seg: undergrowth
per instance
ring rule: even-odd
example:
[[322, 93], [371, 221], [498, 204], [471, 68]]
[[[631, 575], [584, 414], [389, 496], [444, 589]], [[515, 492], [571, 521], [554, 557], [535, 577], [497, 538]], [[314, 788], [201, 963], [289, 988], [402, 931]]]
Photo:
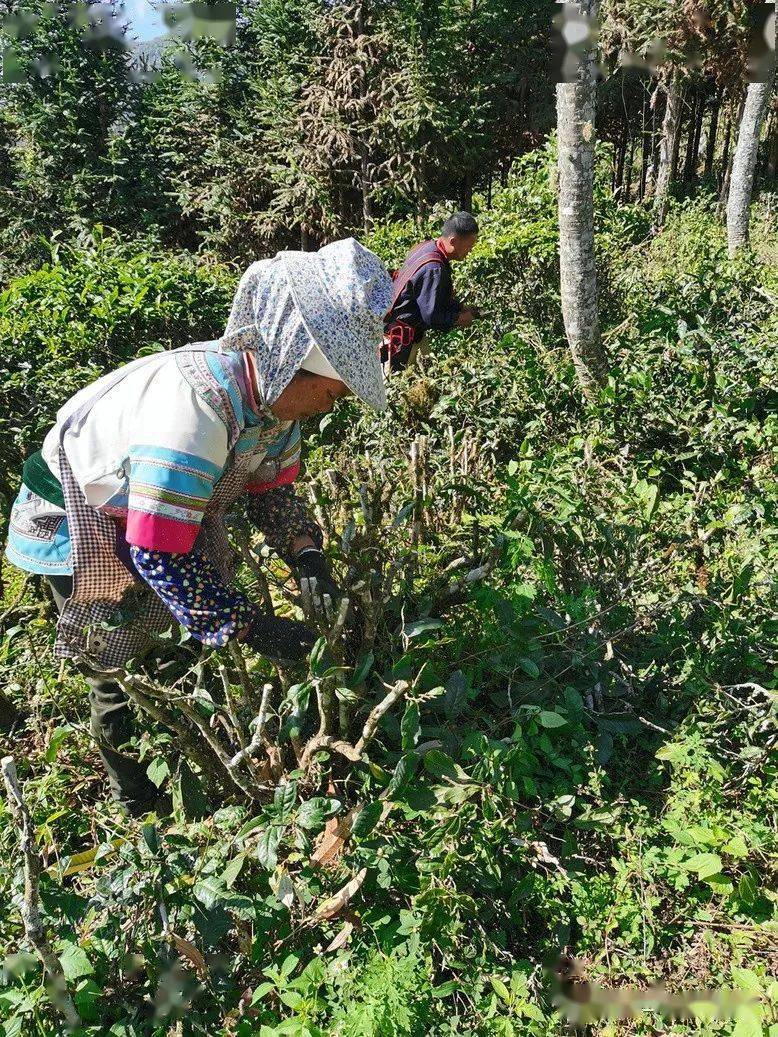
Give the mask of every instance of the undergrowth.
[[[602, 987], [734, 988], [756, 999], [728, 1019], [667, 1020], [655, 1012], [597, 1024], [601, 1033], [775, 1034], [778, 1023], [775, 940], [775, 550], [775, 268], [759, 260], [775, 241], [757, 222], [755, 251], [731, 263], [710, 197], [676, 203], [662, 236], [648, 238], [648, 214], [597, 191], [602, 307], [613, 377], [597, 405], [582, 404], [559, 324], [554, 201], [544, 152], [526, 159], [486, 212], [478, 248], [456, 273], [460, 292], [484, 305], [487, 316], [471, 330], [435, 340], [419, 371], [391, 379], [388, 414], [376, 418], [347, 403], [308, 430], [307, 473], [330, 533], [328, 550], [342, 579], [350, 580], [349, 521], [360, 531], [359, 485], [378, 482], [393, 490], [374, 558], [385, 565], [416, 537], [418, 544], [394, 575], [362, 682], [344, 680], [358, 717], [368, 710], [382, 682], [414, 685], [405, 705], [386, 714], [365, 761], [345, 769], [324, 751], [314, 789], [296, 771], [262, 806], [213, 797], [167, 733], [150, 723], [139, 742], [155, 779], [174, 789], [173, 821], [129, 824], [106, 802], [95, 750], [85, 730], [86, 692], [79, 678], [52, 665], [52, 614], [34, 584], [7, 569], [0, 665], [6, 693], [25, 715], [11, 740], [46, 866], [43, 908], [87, 1034], [133, 1035], [546, 1035], [563, 1025], [545, 965], [566, 946], [582, 960], [589, 982]], [[85, 308], [80, 379], [92, 377], [94, 338], [127, 344], [127, 355], [174, 336], [209, 299], [215, 324], [230, 272], [212, 267], [192, 274], [192, 291], [168, 312], [164, 256], [139, 254], [134, 261], [162, 300], [120, 305], [124, 324], [89, 324], [104, 280], [84, 271], [116, 268], [133, 247], [106, 237], [12, 286], [0, 299], [0, 319], [19, 343], [42, 299], [77, 297]], [[20, 947], [18, 910], [12, 906], [0, 924], [6, 959], [0, 1005], [5, 1035], [62, 1033], [34, 960]], [[35, 434], [68, 391], [45, 363], [38, 380], [24, 351], [6, 360], [36, 395]], [[10, 905], [20, 897], [17, 833], [2, 813], [0, 881]], [[377, 230], [371, 243], [393, 266], [415, 237], [414, 227], [395, 225]], [[350, 818], [350, 838], [326, 867], [314, 859], [332, 819]], [[420, 501], [407, 458], [416, 437], [426, 437], [426, 485]], [[16, 451], [33, 442], [27, 400], [19, 396]], [[451, 563], [450, 579], [481, 565], [484, 576], [441, 593], [438, 578]], [[48, 349], [69, 316], [46, 307]], [[359, 888], [334, 910], [326, 906], [356, 876]]]

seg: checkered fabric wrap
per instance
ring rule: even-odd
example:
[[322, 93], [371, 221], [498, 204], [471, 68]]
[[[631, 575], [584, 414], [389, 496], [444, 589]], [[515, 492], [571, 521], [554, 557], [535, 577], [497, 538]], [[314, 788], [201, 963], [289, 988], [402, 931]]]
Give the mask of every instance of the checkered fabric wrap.
[[124, 665], [131, 658], [144, 656], [150, 647], [152, 634], [162, 632], [171, 626], [171, 615], [154, 593], [135, 579], [117, 556], [116, 547], [117, 526], [114, 522], [90, 506], [74, 477], [64, 449], [60, 448], [60, 471], [73, 553], [73, 590], [63, 609], [58, 622], [55, 655], [61, 657], [84, 656], [103, 669]]
[[[148, 585], [134, 577], [116, 555], [116, 524], [88, 505], [62, 450], [60, 456], [63, 490], [72, 538], [74, 562], [73, 593], [65, 604], [58, 623], [55, 653], [58, 657], [82, 656], [100, 668], [122, 667], [132, 658], [140, 658], [149, 651], [155, 635], [165, 632], [174, 624], [171, 613]], [[249, 459], [241, 459], [228, 469], [217, 483], [194, 548], [213, 562], [226, 583], [234, 578], [235, 564], [225, 525], [226, 511], [242, 496], [246, 483], [253, 473], [249, 470]]]

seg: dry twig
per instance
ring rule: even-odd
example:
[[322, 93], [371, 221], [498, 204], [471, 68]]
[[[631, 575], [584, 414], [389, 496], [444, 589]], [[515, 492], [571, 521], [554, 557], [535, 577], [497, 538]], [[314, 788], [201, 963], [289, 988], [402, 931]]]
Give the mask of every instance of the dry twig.
[[47, 938], [40, 912], [39, 885], [42, 867], [35, 841], [34, 826], [19, 784], [13, 756], [5, 756], [0, 763], [11, 814], [19, 831], [19, 841], [24, 863], [24, 893], [20, 909], [26, 935], [42, 963], [52, 1002], [62, 1014], [69, 1029], [75, 1029], [81, 1025], [81, 1020], [68, 990], [61, 964]]

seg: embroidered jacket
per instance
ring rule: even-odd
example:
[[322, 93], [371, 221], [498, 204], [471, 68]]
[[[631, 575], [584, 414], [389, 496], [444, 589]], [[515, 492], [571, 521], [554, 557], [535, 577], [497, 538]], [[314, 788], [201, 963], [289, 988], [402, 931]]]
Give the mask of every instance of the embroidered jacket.
[[[191, 551], [214, 486], [234, 458], [248, 462], [249, 479], [245, 485], [249, 515], [275, 551], [289, 560], [294, 539], [307, 534], [320, 547], [322, 534], [291, 486], [299, 470], [300, 435], [298, 423], [280, 422], [254, 401], [245, 354], [211, 352], [198, 354], [166, 353], [149, 360], [96, 403], [84, 423], [63, 439], [69, 463], [90, 505], [117, 522], [117, 553], [131, 566], [130, 553], [153, 552], [155, 577], [167, 570], [182, 590], [176, 615], [197, 636], [213, 644], [212, 635], [225, 629], [224, 615], [241, 606], [235, 591], [227, 591], [209, 567], [203, 567], [199, 583], [224, 614], [204, 618], [193, 593], [183, 592], [182, 557]], [[65, 512], [22, 485], [11, 515], [7, 551], [8, 559], [25, 570], [49, 576], [72, 573], [71, 546]], [[60, 425], [93, 388], [88, 386], [64, 407], [44, 444], [43, 455], [54, 475], [59, 473]], [[150, 584], [148, 568], [141, 564], [137, 569]], [[164, 579], [154, 588], [159, 594]]]

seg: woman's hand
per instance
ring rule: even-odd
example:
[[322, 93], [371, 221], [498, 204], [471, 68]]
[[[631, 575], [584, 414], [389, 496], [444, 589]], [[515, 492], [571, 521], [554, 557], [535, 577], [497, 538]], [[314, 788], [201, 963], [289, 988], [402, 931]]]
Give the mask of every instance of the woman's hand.
[[252, 620], [247, 629], [241, 633], [238, 640], [248, 645], [260, 654], [276, 662], [299, 662], [306, 658], [317, 640], [317, 635], [306, 624], [296, 621], [264, 614], [258, 612]]
[[295, 575], [298, 585], [302, 587], [303, 580], [315, 580], [316, 596], [322, 598], [327, 594], [334, 604], [342, 595], [342, 591], [334, 581], [332, 575], [328, 560], [323, 552], [314, 546], [305, 548], [296, 555], [295, 562]]

